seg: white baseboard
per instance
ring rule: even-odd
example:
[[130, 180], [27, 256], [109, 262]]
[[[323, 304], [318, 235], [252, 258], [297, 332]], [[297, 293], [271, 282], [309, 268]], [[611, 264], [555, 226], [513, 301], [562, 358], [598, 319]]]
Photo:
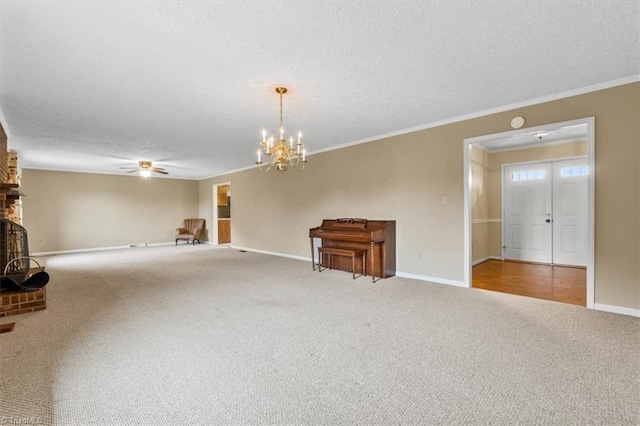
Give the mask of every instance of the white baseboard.
[[262, 250], [242, 247], [231, 245], [231, 248], [239, 250], [243, 250], [249, 252], [253, 252], [263, 254], [271, 255], [299, 260], [311, 262], [311, 258], [309, 257], [298, 256], [294, 255], [276, 252]]
[[226, 243], [220, 244], [215, 243], [208, 241], [203, 241], [202, 244], [209, 245], [216, 249], [231, 249], [232, 247], [231, 245]]
[[79, 249], [65, 250], [41, 252], [30, 253], [30, 256], [45, 256], [63, 254], [69, 254], [102, 251], [113, 250], [133, 248], [142, 248], [146, 247], [159, 246], [174, 245], [176, 242], [166, 242], [162, 243], [138, 243], [143, 245], [136, 246], [132, 245], [125, 245], [104, 247], [90, 248]]
[[491, 259], [490, 255], [476, 260], [472, 262], [472, 266], [476, 266], [477, 265], [485, 262]]
[[632, 316], [636, 317], [640, 317], [640, 309], [636, 309], [598, 303], [594, 303], [594, 308], [595, 310], [613, 313]]
[[122, 246], [115, 246], [107, 247], [91, 248], [81, 249], [65, 250], [42, 252], [31, 253], [30, 256], [45, 256], [63, 254], [70, 254], [79, 253], [101, 251], [112, 250], [125, 249], [130, 247], [124, 245]]
[[[438, 278], [415, 274], [396, 271], [396, 276], [424, 281], [461, 287], [466, 287], [463, 281], [453, 280], [442, 278]], [[276, 252], [241, 247], [232, 245], [231, 247], [234, 249], [270, 255], [295, 259], [310, 262], [312, 258], [308, 257], [299, 256]]]
[[[79, 249], [42, 252], [34, 252], [29, 255], [36, 257], [63, 254], [68, 254], [90, 252], [149, 247], [175, 245], [174, 241], [170, 242], [156, 243], [141, 243], [145, 246], [137, 246], [127, 245], [104, 247]], [[397, 271], [395, 276], [406, 278], [454, 286], [459, 287], [468, 288], [463, 281], [447, 279]], [[637, 309], [598, 303], [594, 303], [594, 310], [636, 317], [640, 317], [640, 309]], [[276, 252], [242, 247], [231, 245], [230, 247], [234, 249], [288, 258], [310, 262], [312, 258], [300, 256]], [[472, 265], [475, 265], [491, 259], [502, 260], [500, 256], [490, 256], [474, 261]], [[220, 245], [209, 242], [203, 242], [203, 244], [218, 246], [221, 248], [228, 248], [228, 245]]]
[[146, 246], [150, 247], [159, 246], [175, 245], [175, 241], [171, 242], [155, 243], [146, 243]]
[[481, 263], [483, 263], [489, 260], [501, 260], [503, 259], [499, 256], [487, 256], [472, 262], [472, 266], [475, 266]]
[[413, 279], [441, 284], [450, 285], [460, 287], [469, 288], [465, 285], [464, 281], [433, 277], [404, 272], [396, 271], [396, 276], [400, 277]]

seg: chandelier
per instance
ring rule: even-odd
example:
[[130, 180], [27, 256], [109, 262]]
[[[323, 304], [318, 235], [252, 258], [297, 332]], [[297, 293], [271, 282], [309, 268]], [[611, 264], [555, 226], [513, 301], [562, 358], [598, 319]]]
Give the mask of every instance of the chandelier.
[[[278, 87], [274, 90], [280, 95], [280, 129], [279, 127], [280, 136], [276, 144], [272, 135], [266, 138], [266, 130], [262, 130], [262, 142], [260, 142], [260, 147], [257, 152], [257, 161], [255, 162], [262, 171], [267, 171], [274, 167], [280, 172], [283, 173], [288, 170], [289, 166], [293, 168], [301, 164], [300, 170], [304, 169], [306, 161], [306, 152], [304, 145], [301, 141], [302, 133], [298, 132], [297, 139], [297, 143], [294, 143], [294, 139], [292, 135], [288, 141], [284, 136], [282, 105], [282, 95], [288, 92], [286, 87]], [[265, 157], [265, 162], [261, 161], [263, 154]]]

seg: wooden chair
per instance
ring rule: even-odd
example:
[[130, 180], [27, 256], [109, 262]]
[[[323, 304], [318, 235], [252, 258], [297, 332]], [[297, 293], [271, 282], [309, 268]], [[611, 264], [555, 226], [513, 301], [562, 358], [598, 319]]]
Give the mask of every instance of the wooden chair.
[[178, 228], [176, 229], [176, 233], [175, 242], [177, 246], [178, 240], [186, 240], [188, 245], [189, 241], [190, 242], [195, 245], [196, 240], [199, 244], [205, 228], [205, 219], [184, 219], [184, 227]]

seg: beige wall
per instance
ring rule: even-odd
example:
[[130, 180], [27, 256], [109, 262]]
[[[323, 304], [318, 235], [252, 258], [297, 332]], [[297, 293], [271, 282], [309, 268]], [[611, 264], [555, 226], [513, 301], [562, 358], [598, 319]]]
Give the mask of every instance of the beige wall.
[[[462, 179], [462, 142], [452, 147], [446, 137], [447, 129], [441, 127], [425, 137], [425, 133], [415, 133], [401, 137], [403, 149], [398, 149], [394, 138], [314, 155], [303, 172], [292, 170], [281, 176], [276, 172], [264, 173], [254, 169], [200, 182], [201, 215], [211, 216], [212, 183], [231, 181], [233, 204], [231, 215], [233, 245], [309, 257], [308, 228], [320, 225], [323, 218], [348, 217], [363, 217], [382, 220], [394, 218], [397, 222], [397, 250], [398, 270], [439, 277], [451, 277], [451, 271], [462, 270], [462, 257], [451, 254], [462, 245], [463, 235], [457, 230], [462, 228]], [[426, 155], [428, 147], [443, 153], [437, 156]], [[442, 205], [441, 197], [448, 195], [448, 205]]]
[[[321, 223], [322, 218], [354, 216], [372, 219], [395, 219], [397, 223], [397, 267], [402, 272], [457, 281], [463, 281], [463, 139], [508, 131], [510, 120], [517, 115], [524, 116], [529, 127], [581, 118], [595, 116], [596, 165], [595, 293], [596, 303], [640, 308], [640, 194], [639, 149], [640, 83], [635, 83], [406, 134], [369, 143], [309, 156], [309, 165], [303, 172], [291, 171], [282, 176], [275, 172], [263, 173], [254, 169], [199, 181], [200, 216], [210, 219], [212, 215], [212, 184], [231, 181], [234, 201], [232, 216], [233, 245], [309, 257], [308, 229]], [[441, 198], [448, 195], [448, 204], [442, 205]]]
[[472, 221], [472, 261], [484, 259], [490, 256], [490, 241], [489, 188], [487, 187], [489, 175], [489, 158], [490, 154], [476, 146], [471, 146], [470, 164], [472, 176], [471, 189]]
[[30, 253], [128, 245], [136, 243], [160, 243], [173, 241], [176, 227], [180, 226], [184, 218], [198, 215], [198, 181], [156, 178], [144, 179], [139, 177], [48, 171], [23, 169], [22, 190], [26, 195], [23, 199], [24, 225], [28, 232]]

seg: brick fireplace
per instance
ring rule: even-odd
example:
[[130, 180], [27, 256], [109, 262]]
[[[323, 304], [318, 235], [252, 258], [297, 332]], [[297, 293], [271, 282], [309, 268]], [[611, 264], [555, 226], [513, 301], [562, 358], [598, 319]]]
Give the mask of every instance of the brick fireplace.
[[26, 292], [4, 292], [0, 293], [0, 317], [3, 317], [25, 313], [40, 311], [46, 309], [46, 286], [36, 291]]
[[[0, 317], [38, 311], [42, 310], [46, 308], [46, 287], [33, 291], [28, 292], [16, 291], [6, 291], [0, 292]], [[7, 150], [8, 137], [0, 122], [0, 219], [7, 219], [7, 210], [13, 201], [6, 198], [13, 188], [19, 187], [19, 183], [9, 182], [9, 169], [7, 159], [8, 155]], [[6, 263], [12, 259], [6, 259], [8, 251], [6, 238], [0, 238], [0, 257], [2, 260], [0, 267], [4, 269]], [[0, 269], [0, 273], [5, 272]]]

